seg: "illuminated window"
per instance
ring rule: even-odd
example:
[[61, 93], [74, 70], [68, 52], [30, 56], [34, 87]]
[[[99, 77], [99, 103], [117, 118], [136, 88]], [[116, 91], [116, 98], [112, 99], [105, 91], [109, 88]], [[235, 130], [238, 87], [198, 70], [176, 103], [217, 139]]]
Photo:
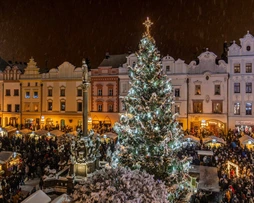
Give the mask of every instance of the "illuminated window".
[[98, 89], [98, 96], [102, 96], [102, 89]]
[[235, 103], [234, 106], [234, 115], [240, 115], [240, 103]]
[[222, 113], [222, 101], [212, 101], [213, 113]]
[[52, 101], [48, 101], [48, 111], [52, 111], [53, 107], [53, 102]]
[[61, 101], [60, 104], [60, 109], [61, 111], [65, 111], [66, 108], [65, 101]]
[[113, 89], [109, 89], [109, 96], [113, 96]]
[[102, 104], [98, 104], [98, 111], [102, 112]]
[[177, 104], [175, 106], [175, 113], [181, 114], [180, 113], [180, 106], [181, 105]]
[[246, 66], [246, 73], [252, 73], [252, 63], [247, 63]]
[[234, 83], [234, 93], [240, 93], [240, 83]]
[[248, 82], [246, 84], [246, 93], [252, 93], [252, 83]]
[[221, 94], [220, 91], [220, 85], [215, 85], [215, 95], [220, 95]]
[[38, 98], [38, 92], [36, 91], [35, 90], [33, 98]]
[[20, 105], [19, 104], [15, 104], [15, 112], [19, 112], [20, 110]]
[[234, 64], [234, 73], [240, 73], [240, 64]]
[[180, 97], [180, 88], [175, 88], [175, 97]]
[[252, 115], [252, 104], [250, 103], [246, 103], [246, 115]]
[[25, 93], [25, 98], [30, 98], [30, 92], [28, 91], [26, 92]]
[[195, 85], [195, 95], [201, 95], [201, 85]]
[[193, 112], [196, 113], [202, 113], [203, 111], [203, 102], [201, 101], [193, 101]]

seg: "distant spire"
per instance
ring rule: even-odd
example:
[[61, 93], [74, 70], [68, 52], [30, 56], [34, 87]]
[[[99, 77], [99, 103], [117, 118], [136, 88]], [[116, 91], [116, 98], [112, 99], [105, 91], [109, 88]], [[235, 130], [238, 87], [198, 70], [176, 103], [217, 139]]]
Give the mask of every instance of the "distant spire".
[[147, 17], [146, 21], [142, 24], [145, 25], [146, 29], [146, 33], [149, 37], [150, 35], [150, 28], [152, 24], [153, 26], [153, 22], [150, 21], [149, 17]]

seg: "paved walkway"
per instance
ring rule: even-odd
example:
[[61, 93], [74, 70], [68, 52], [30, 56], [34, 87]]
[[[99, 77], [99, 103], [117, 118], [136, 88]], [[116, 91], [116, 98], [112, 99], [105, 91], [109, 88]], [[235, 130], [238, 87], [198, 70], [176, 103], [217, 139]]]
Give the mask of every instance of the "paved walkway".
[[21, 185], [20, 188], [21, 186], [21, 190], [23, 194], [27, 195], [27, 193], [28, 193], [32, 190], [35, 185], [37, 191], [39, 188], [39, 183], [40, 179], [38, 178], [34, 178], [36, 179], [26, 181], [25, 184], [26, 185]]

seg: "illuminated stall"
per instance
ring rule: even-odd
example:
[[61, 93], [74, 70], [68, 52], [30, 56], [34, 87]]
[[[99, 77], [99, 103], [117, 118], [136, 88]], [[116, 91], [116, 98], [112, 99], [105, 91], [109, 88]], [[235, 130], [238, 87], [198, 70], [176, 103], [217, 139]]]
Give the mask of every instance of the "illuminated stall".
[[195, 145], [201, 144], [200, 143], [200, 139], [199, 138], [192, 135], [185, 135], [183, 138], [183, 146], [192, 145], [190, 146]]
[[13, 170], [13, 166], [15, 165], [17, 166], [21, 164], [21, 155], [19, 153], [8, 151], [1, 151], [0, 154], [0, 173], [3, 174], [7, 174], [7, 175], [11, 174]]
[[242, 136], [240, 139], [239, 137], [240, 145], [243, 149], [244, 148], [246, 147], [250, 150], [254, 150], [254, 139], [251, 137], [247, 135]]
[[226, 142], [221, 138], [214, 136], [210, 136], [203, 139], [203, 141], [204, 145], [212, 147], [216, 147], [216, 148], [226, 144]]
[[7, 137], [8, 135], [7, 129], [6, 131], [5, 129], [0, 127], [0, 137]]

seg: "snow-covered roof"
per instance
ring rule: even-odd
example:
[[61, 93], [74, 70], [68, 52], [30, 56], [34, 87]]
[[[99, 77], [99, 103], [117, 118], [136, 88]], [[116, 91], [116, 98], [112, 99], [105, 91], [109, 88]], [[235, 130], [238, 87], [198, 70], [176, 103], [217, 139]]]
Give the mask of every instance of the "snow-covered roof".
[[20, 203], [47, 203], [51, 202], [51, 198], [47, 195], [41, 190], [40, 190], [36, 191], [36, 192], [32, 194]]

